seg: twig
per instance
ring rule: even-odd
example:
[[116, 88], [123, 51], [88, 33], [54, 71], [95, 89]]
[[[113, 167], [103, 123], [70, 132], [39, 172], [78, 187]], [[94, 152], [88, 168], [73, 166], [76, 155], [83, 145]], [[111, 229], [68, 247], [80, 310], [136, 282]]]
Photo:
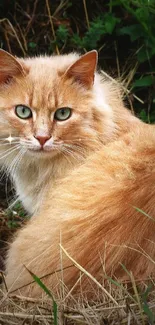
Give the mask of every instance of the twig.
[[26, 55], [26, 53], [20, 41], [16, 32], [16, 31], [11, 23], [7, 18], [4, 18], [0, 20], [0, 23], [7, 22], [10, 27], [12, 30], [14, 34], [21, 49], [24, 55]]
[[73, 259], [63, 247], [61, 244], [59, 244], [61, 248], [67, 257], [73, 262], [76, 267], [89, 278], [105, 293], [115, 305], [118, 305], [117, 301], [111, 296], [111, 295], [99, 282], [87, 271], [79, 264]]
[[[49, 4], [49, 0], [46, 0], [46, 5], [50, 21], [51, 28], [53, 36], [54, 41], [56, 42], [56, 37], [54, 27], [52, 18]], [[57, 44], [55, 46], [57, 54], [60, 55], [60, 54]]]
[[[15, 299], [28, 302], [37, 303], [41, 303], [42, 301], [42, 299], [33, 298], [29, 297], [27, 297], [20, 295], [9, 295], [9, 298], [14, 299]], [[48, 301], [47, 299], [47, 301], [46, 304]]]
[[20, 32], [21, 36], [23, 40], [24, 46], [27, 52], [28, 52], [28, 48], [27, 44], [26, 39], [19, 24], [16, 22], [16, 26], [17, 25]]
[[[101, 70], [101, 72], [105, 77], [109, 79], [114, 83], [118, 85], [118, 82], [106, 73], [105, 71]], [[138, 97], [134, 94], [132, 94], [134, 98], [140, 102], [140, 103], [144, 104], [144, 101]], [[129, 90], [121, 84], [122, 89], [129, 94], [130, 94], [130, 90]]]
[[9, 51], [11, 54], [11, 48], [9, 40], [7, 33], [6, 29], [5, 31], [4, 29], [4, 33], [7, 45]]
[[132, 273], [130, 273], [131, 280], [133, 289], [135, 294], [135, 296], [137, 300], [138, 305], [141, 317], [142, 323], [142, 325], [146, 325], [145, 324], [143, 313], [140, 299], [137, 288], [134, 277]]
[[120, 72], [120, 67], [119, 63], [118, 54], [117, 45], [115, 41], [114, 43], [115, 50], [116, 56], [116, 61], [118, 74], [118, 78], [120, 78], [121, 77]]
[[28, 318], [26, 319], [34, 319], [35, 316], [35, 320], [36, 319], [45, 319], [43, 318], [49, 319], [53, 319], [53, 316], [51, 315], [33, 315], [21, 313], [17, 313], [5, 312], [0, 312], [0, 316], [4, 316], [20, 318], [24, 319]]
[[[13, 322], [7, 319], [7, 321], [5, 318], [5, 325], [15, 325], [18, 323], [14, 322]], [[3, 325], [4, 323], [4, 318], [0, 318], [0, 324]], [[2, 322], [2, 323], [1, 324], [1, 322]]]
[[7, 285], [5, 279], [4, 273], [1, 271], [0, 274], [2, 278], [2, 282], [3, 281], [6, 292], [8, 292]]
[[30, 19], [26, 28], [26, 35], [27, 35], [30, 29], [32, 24], [35, 17], [36, 7], [37, 9], [38, 0], [35, 0], [32, 14], [31, 19]]
[[137, 61], [133, 69], [131, 69], [129, 74], [128, 73], [128, 77], [129, 75], [127, 83], [126, 84], [126, 88], [128, 88], [128, 87], [131, 82], [132, 79], [133, 81], [133, 78], [138, 67], [139, 63]]
[[84, 9], [86, 18], [87, 26], [89, 30], [90, 27], [89, 21], [87, 8], [86, 4], [86, 0], [83, 0]]

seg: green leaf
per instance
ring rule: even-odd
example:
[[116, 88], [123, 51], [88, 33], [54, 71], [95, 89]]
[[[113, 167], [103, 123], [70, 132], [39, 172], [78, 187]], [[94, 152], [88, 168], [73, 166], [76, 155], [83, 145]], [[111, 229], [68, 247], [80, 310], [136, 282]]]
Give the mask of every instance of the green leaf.
[[139, 114], [139, 117], [142, 121], [147, 122], [148, 122], [148, 115], [147, 115], [145, 110], [143, 108]]
[[94, 21], [90, 23], [90, 27], [88, 31], [86, 33], [82, 40], [83, 42], [83, 47], [87, 49], [89, 49], [96, 48], [97, 46], [98, 41], [100, 41], [101, 37], [106, 34], [105, 26], [104, 21], [102, 18], [99, 17], [94, 20]]
[[146, 87], [151, 86], [155, 84], [155, 77], [154, 77], [150, 75], [148, 76], [142, 77], [142, 78], [137, 80], [133, 83], [133, 87]]
[[120, 0], [111, 0], [111, 5], [110, 3], [111, 7], [120, 6]]
[[153, 285], [151, 283], [147, 288], [143, 294], [142, 292], [142, 299], [146, 300], [147, 299], [149, 294], [153, 289]]
[[71, 38], [71, 43], [72, 43], [80, 48], [84, 47], [83, 46], [83, 42], [79, 35], [74, 33], [72, 37]]
[[143, 310], [146, 315], [148, 316], [149, 322], [150, 325], [154, 325], [155, 317], [155, 316], [151, 310], [150, 309], [148, 304], [146, 303], [148, 302], [143, 302], [145, 303], [142, 303]]
[[58, 325], [58, 321], [57, 323], [58, 318], [57, 305], [55, 301], [51, 292], [41, 280], [39, 277], [38, 277], [25, 266], [26, 270], [27, 270], [34, 280], [52, 300], [53, 302], [53, 307], [54, 321], [54, 325]]
[[129, 35], [131, 42], [135, 41], [135, 40], [139, 39], [139, 38], [144, 36], [144, 32], [141, 26], [142, 25], [136, 24], [134, 24], [134, 25], [122, 27], [122, 28], [118, 30], [118, 35]]
[[152, 291], [153, 287], [151, 284], [150, 286], [148, 286], [146, 290], [142, 295], [142, 303], [143, 301], [142, 305], [144, 313], [146, 314], [149, 320], [151, 325], [153, 325], [155, 320], [155, 315], [150, 308], [147, 302], [148, 296], [151, 291]]
[[110, 277], [105, 275], [106, 280], [107, 279], [113, 284], [120, 288], [122, 288], [122, 284], [121, 284], [117, 281], [114, 280]]
[[150, 46], [152, 47], [143, 46], [140, 50], [139, 52], [138, 50], [137, 58], [140, 63], [147, 61], [152, 58], [155, 54], [155, 45], [153, 45], [150, 41]]
[[120, 264], [125, 272], [127, 273], [130, 278], [131, 278], [131, 274], [130, 273], [127, 269], [124, 264], [120, 263]]
[[28, 44], [29, 48], [33, 48], [32, 49], [36, 48], [37, 44], [33, 42], [29, 42]]
[[57, 30], [56, 33], [56, 35], [57, 41], [66, 42], [68, 38], [69, 34], [68, 29], [65, 25], [60, 25]]
[[107, 33], [108, 34], [112, 34], [113, 31], [116, 25], [116, 24], [120, 22], [120, 19], [115, 17], [113, 14], [106, 14], [104, 17], [105, 29]]
[[18, 227], [19, 226], [17, 222], [13, 220], [9, 220], [7, 223], [8, 228], [10, 229], [14, 229]]

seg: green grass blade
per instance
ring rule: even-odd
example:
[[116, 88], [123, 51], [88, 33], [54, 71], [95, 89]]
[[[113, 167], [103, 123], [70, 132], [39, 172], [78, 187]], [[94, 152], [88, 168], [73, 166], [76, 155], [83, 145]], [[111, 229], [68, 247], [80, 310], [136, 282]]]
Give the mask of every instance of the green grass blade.
[[115, 280], [108, 276], [105, 276], [105, 278], [111, 282], [113, 284], [120, 288], [123, 288], [122, 284], [121, 284]]
[[32, 272], [25, 266], [26, 270], [27, 270], [34, 280], [41, 288], [52, 300], [53, 302], [53, 309], [54, 321], [54, 325], [58, 325], [58, 310], [56, 301], [55, 301], [51, 292], [41, 280], [41, 279]]
[[155, 219], [153, 218], [148, 214], [139, 208], [135, 206], [132, 207], [134, 208], [139, 212], [152, 220], [155, 221]]
[[153, 325], [155, 322], [155, 315], [151, 310], [147, 302], [149, 293], [152, 291], [153, 287], [152, 285], [149, 285], [145, 292], [142, 295], [142, 307], [144, 312], [147, 316], [149, 320], [151, 325]]
[[143, 312], [145, 313], [145, 316], [146, 314], [149, 320], [151, 325], [154, 325], [155, 323], [155, 316], [151, 310], [150, 310], [149, 306], [146, 301], [142, 303]]
[[131, 278], [131, 274], [130, 273], [127, 269], [124, 264], [120, 263], [120, 264], [125, 272], [127, 273], [130, 278]]
[[54, 321], [54, 325], [58, 325], [58, 311], [57, 304], [53, 299], [53, 309]]

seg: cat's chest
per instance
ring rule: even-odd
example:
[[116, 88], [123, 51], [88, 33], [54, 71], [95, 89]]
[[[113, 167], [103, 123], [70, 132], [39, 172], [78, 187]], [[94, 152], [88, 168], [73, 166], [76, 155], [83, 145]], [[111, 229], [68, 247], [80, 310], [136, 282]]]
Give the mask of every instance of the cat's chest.
[[38, 181], [39, 174], [36, 172], [35, 174], [29, 175], [29, 173], [23, 175], [21, 171], [18, 171], [14, 177], [15, 190], [19, 199], [22, 203], [24, 207], [31, 215], [37, 212], [38, 211], [42, 201], [45, 194], [45, 190], [47, 187], [49, 183], [47, 179], [43, 177], [42, 181], [40, 180], [39, 184]]
[[15, 189], [18, 197], [21, 202], [28, 213], [32, 215], [38, 213], [39, 209], [43, 202], [49, 187], [49, 186], [54, 188], [55, 182], [56, 180], [61, 178], [65, 176], [68, 172], [70, 170], [66, 162], [58, 161], [56, 163], [46, 164], [40, 168], [37, 168], [36, 165], [32, 165], [31, 168], [24, 169], [20, 167], [13, 176], [13, 181], [15, 185]]

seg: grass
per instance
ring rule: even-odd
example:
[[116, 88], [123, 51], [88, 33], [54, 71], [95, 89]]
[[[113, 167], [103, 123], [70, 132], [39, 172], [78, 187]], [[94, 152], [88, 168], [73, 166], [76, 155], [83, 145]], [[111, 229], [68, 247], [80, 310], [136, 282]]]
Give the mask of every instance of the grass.
[[[57, 300], [53, 295], [49, 288], [44, 285], [44, 279], [39, 279], [36, 274], [31, 273], [32, 279], [42, 288], [42, 297], [38, 299], [23, 296], [22, 291], [9, 293], [5, 290], [0, 290], [0, 324], [3, 325], [51, 325], [79, 325], [115, 325], [153, 325], [155, 322], [155, 278], [146, 279], [146, 281], [135, 281], [132, 274], [122, 266], [127, 274], [129, 281], [121, 282], [117, 279], [104, 275], [102, 285], [90, 274], [68, 255], [68, 257], [71, 261], [79, 270], [80, 274], [79, 279], [72, 288], [68, 289], [62, 281], [58, 290]], [[81, 286], [80, 293], [77, 297], [74, 292], [74, 287], [81, 282], [83, 276], [89, 278], [90, 287], [92, 292], [92, 296], [88, 301]], [[3, 212], [1, 212], [0, 224], [9, 217]], [[14, 234], [14, 228], [7, 228], [7, 222], [4, 228], [9, 231], [8, 240], [12, 231]], [[69, 254], [62, 247], [65, 254]], [[18, 210], [22, 207], [17, 205]]]
[[51, 292], [41, 280], [40, 278], [36, 276], [36, 275], [26, 268], [28, 272], [29, 272], [33, 279], [40, 287], [52, 301], [53, 306], [52, 311], [53, 309], [53, 317], [54, 325], [57, 325], [58, 323], [58, 315], [57, 311], [58, 307], [57, 309], [57, 304]]
[[[103, 281], [100, 283], [71, 257], [61, 245], [61, 248], [71, 261], [79, 270], [79, 278], [72, 288], [68, 289], [62, 280], [57, 291], [57, 299], [50, 290], [44, 283], [44, 279], [41, 279], [27, 269], [31, 275], [33, 280], [42, 289], [42, 296], [40, 293], [40, 299], [31, 298], [31, 296], [25, 297], [22, 293], [22, 288], [18, 291], [10, 293], [6, 290], [0, 290], [0, 325], [7, 325], [11, 324], [15, 325], [19, 324], [34, 325], [68, 325], [66, 324], [74, 325], [78, 324], [97, 325], [153, 325], [155, 322], [155, 279], [150, 277], [144, 281], [134, 279], [133, 275], [122, 264], [122, 266], [128, 277], [128, 280], [122, 282], [115, 278], [108, 277], [103, 274]], [[92, 294], [88, 301], [86, 294], [83, 290], [81, 279], [84, 275], [89, 280], [90, 288]], [[79, 295], [75, 294], [74, 288], [80, 284]]]
[[143, 283], [136, 282], [130, 273], [130, 282], [121, 283], [116, 280], [114, 281], [111, 279], [106, 280], [106, 286], [107, 290], [113, 298], [113, 302], [106, 293], [102, 291], [100, 287], [96, 286], [95, 279], [91, 279], [90, 284], [94, 290], [94, 295], [91, 300], [87, 300], [81, 290], [81, 294], [77, 297], [68, 291], [64, 284], [63, 291], [64, 297], [59, 298], [55, 301], [49, 290], [36, 276], [32, 275], [35, 280], [47, 295], [42, 298], [38, 299], [12, 294], [5, 294], [1, 292], [0, 320], [1, 324], [27, 324], [36, 325], [43, 324], [64, 325], [68, 324], [77, 325], [75, 324], [102, 325], [124, 324], [131, 325], [144, 325], [148, 324], [153, 325], [155, 320], [155, 296], [154, 279], [150, 279]]

